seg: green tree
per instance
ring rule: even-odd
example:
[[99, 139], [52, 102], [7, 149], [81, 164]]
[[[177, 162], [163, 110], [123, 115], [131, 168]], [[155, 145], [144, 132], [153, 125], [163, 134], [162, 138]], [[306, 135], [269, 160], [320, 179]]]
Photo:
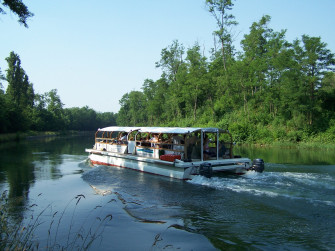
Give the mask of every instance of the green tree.
[[197, 118], [197, 113], [199, 109], [205, 102], [207, 97], [206, 92], [211, 88], [206, 85], [207, 64], [207, 60], [206, 57], [202, 56], [200, 50], [200, 45], [196, 44], [187, 51], [186, 63], [188, 70], [188, 72], [185, 85], [183, 87], [184, 98], [186, 102], [186, 106], [195, 121]]
[[79, 108], [79, 107], [68, 108], [64, 109], [63, 113], [64, 113], [63, 117], [66, 122], [66, 128], [72, 130], [82, 130], [80, 131], [89, 130], [96, 130], [101, 125], [98, 125], [97, 114], [95, 111], [87, 106]]
[[48, 92], [44, 95], [46, 103], [48, 114], [49, 112], [52, 116], [52, 120], [48, 121], [50, 126], [51, 130], [62, 130], [66, 128], [64, 128], [63, 113], [63, 104], [60, 97], [57, 93], [57, 89], [52, 89], [52, 90]]
[[46, 93], [45, 95], [46, 99], [47, 109], [49, 111], [58, 119], [62, 118], [63, 106], [64, 105], [61, 101], [60, 97], [57, 93], [57, 89], [52, 89], [52, 90]]
[[148, 79], [145, 80], [143, 85], [142, 87], [143, 93], [145, 97], [146, 103], [146, 111], [148, 119], [148, 125], [152, 125], [161, 123], [164, 119], [164, 107], [166, 103], [166, 96], [168, 89], [168, 84], [166, 80], [167, 79], [161, 78], [160, 79], [155, 82], [155, 81]]
[[186, 110], [185, 87], [187, 79], [187, 66], [185, 62], [183, 62], [180, 66], [176, 75], [175, 81], [169, 83], [168, 94], [166, 100], [165, 112], [164, 112], [167, 119], [169, 121], [173, 120], [172, 118], [176, 119], [180, 119], [185, 118], [186, 114]]
[[5, 78], [3, 74], [2, 75], [1, 67], [0, 70], [0, 84], [2, 89], [2, 81], [6, 79]]
[[320, 112], [320, 107], [321, 103], [322, 103], [318, 97], [318, 92], [322, 85], [322, 80], [327, 72], [334, 71], [335, 60], [334, 55], [330, 50], [326, 48], [328, 44], [321, 42], [321, 37], [311, 37], [307, 35], [303, 35], [301, 41], [297, 40], [294, 41], [294, 47], [296, 59], [299, 65], [300, 70], [302, 74], [302, 84], [300, 92], [300, 100], [301, 102], [300, 109], [302, 113], [306, 114], [306, 120], [309, 126], [313, 125], [315, 119]]
[[159, 62], [156, 62], [156, 67], [161, 67], [163, 71], [163, 74], [168, 77], [167, 78], [170, 82], [172, 81], [176, 81], [176, 77], [179, 69], [183, 62], [183, 54], [185, 53], [184, 48], [185, 47], [176, 40], [171, 45], [161, 51], [161, 58]]
[[[207, 108], [203, 109], [205, 113], [207, 113], [206, 119], [219, 120], [228, 112], [232, 112], [233, 107], [237, 105], [233, 101], [236, 95], [235, 88], [235, 83], [233, 83], [231, 78], [233, 69], [232, 68], [235, 64], [235, 50], [233, 44], [233, 28], [238, 24], [231, 12], [234, 5], [232, 0], [206, 0], [206, 5], [208, 10], [215, 19], [218, 29], [213, 32], [215, 48], [212, 51], [211, 61], [209, 64], [209, 68], [207, 76], [207, 82], [209, 86], [208, 90], [216, 90], [214, 93], [208, 91], [207, 94], [208, 103]], [[217, 39], [221, 48], [217, 49]]]
[[124, 94], [120, 102], [121, 107], [119, 111], [117, 119], [117, 123], [120, 125], [126, 126], [147, 125], [147, 119], [146, 100], [145, 96], [143, 92], [137, 91], [132, 91], [129, 93]]
[[233, 56], [232, 33], [231, 31], [233, 26], [235, 26], [238, 24], [235, 20], [235, 17], [228, 12], [231, 11], [234, 4], [232, 0], [206, 0], [206, 4], [208, 11], [212, 14], [216, 21], [219, 30], [214, 31], [214, 36], [218, 38], [220, 42], [221, 46], [221, 54], [223, 61], [223, 66], [226, 71], [227, 69], [227, 63]]
[[335, 115], [335, 73], [333, 72], [328, 72], [323, 79], [319, 90], [320, 98], [323, 102], [322, 101], [322, 106], [324, 110], [328, 110], [332, 112], [334, 117]]
[[29, 79], [25, 72], [21, 66], [21, 61], [19, 56], [13, 52], [11, 52], [9, 57], [5, 58], [8, 63], [7, 75], [6, 79], [8, 83], [6, 94], [13, 103], [18, 107], [22, 108], [29, 107], [33, 107], [34, 94], [33, 85], [29, 81]]
[[40, 131], [49, 131], [54, 129], [54, 119], [53, 114], [49, 111], [47, 109], [47, 93], [43, 93], [45, 94], [37, 94], [35, 95], [33, 112], [31, 129], [33, 130]]
[[126, 126], [130, 125], [130, 122], [131, 118], [129, 112], [128, 114], [129, 107], [130, 109], [129, 100], [129, 93], [125, 93], [119, 101], [120, 106], [120, 110], [118, 112], [117, 120], [117, 124], [120, 125]]
[[3, 8], [4, 7], [9, 8], [12, 12], [16, 14], [19, 18], [18, 22], [21, 24], [23, 24], [26, 28], [28, 27], [27, 22], [28, 18], [32, 17], [34, 14], [29, 11], [27, 6], [21, 1], [23, 0], [2, 0], [1, 4], [3, 7], [0, 7], [0, 14], [6, 14], [6, 13]]
[[117, 118], [117, 114], [116, 114], [112, 112], [105, 112], [101, 113], [97, 113], [96, 120], [97, 118], [97, 127], [101, 128], [110, 126], [114, 126], [118, 124], [116, 122]]
[[19, 56], [13, 52], [11, 52], [9, 57], [6, 58], [8, 66], [6, 77], [8, 84], [6, 92], [6, 96], [8, 111], [8, 119], [11, 126], [10, 128], [15, 131], [20, 130], [25, 130], [29, 129], [31, 122], [31, 118], [32, 110], [34, 103], [34, 92], [33, 85], [29, 81], [29, 79], [25, 72], [21, 66], [21, 61]]
[[[278, 32], [274, 32], [268, 25], [271, 19], [270, 16], [265, 15], [261, 18], [259, 22], [254, 22], [250, 28], [250, 33], [245, 35], [241, 43], [244, 52], [240, 58], [242, 60], [238, 70], [241, 74], [234, 74], [239, 78], [238, 83], [243, 93], [244, 111], [249, 113], [248, 108], [260, 108], [263, 112], [271, 114], [273, 117], [277, 115], [281, 105], [280, 98], [280, 92], [282, 88], [282, 75], [290, 68], [289, 65], [290, 59], [287, 53], [288, 49], [290, 46], [285, 39], [285, 30]], [[253, 102], [253, 107], [248, 106], [251, 99]]]
[[7, 107], [5, 95], [1, 81], [5, 79], [1, 72], [1, 67], [0, 69], [0, 108], [1, 106], [0, 113], [0, 133], [3, 133], [7, 131], [8, 124], [7, 113], [8, 109]]

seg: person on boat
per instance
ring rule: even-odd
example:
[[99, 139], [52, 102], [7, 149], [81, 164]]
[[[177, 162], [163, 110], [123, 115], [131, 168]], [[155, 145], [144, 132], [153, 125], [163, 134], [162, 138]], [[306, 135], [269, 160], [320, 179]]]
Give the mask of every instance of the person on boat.
[[[188, 159], [197, 158], [201, 158], [196, 156], [196, 148], [200, 140], [198, 133], [196, 133], [194, 134], [188, 138], [187, 139], [185, 142], [186, 151], [186, 158]], [[194, 151], [194, 155], [193, 153]], [[193, 154], [193, 158], [192, 156]]]
[[178, 145], [182, 144], [183, 138], [177, 134], [173, 134], [172, 138], [173, 144]]
[[203, 158], [204, 160], [208, 160], [210, 155], [209, 146], [209, 139], [207, 135], [206, 135], [204, 139], [203, 148]]
[[158, 143], [159, 139], [158, 135], [157, 134], [153, 134], [151, 138], [150, 137], [151, 147], [153, 147], [157, 146], [156, 143]]
[[[173, 148], [176, 149], [179, 147], [176, 146], [179, 146], [183, 144], [183, 138], [177, 134], [173, 134], [172, 138], [172, 142], [175, 147], [177, 147], [177, 148]], [[179, 148], [180, 149], [180, 146]]]
[[127, 134], [126, 133], [122, 133], [119, 138], [119, 140], [121, 144], [126, 142], [127, 140]]
[[173, 142], [172, 149], [174, 151], [172, 151], [174, 155], [181, 155], [181, 158], [184, 158], [184, 138], [177, 134], [173, 134], [172, 137], [172, 144]]

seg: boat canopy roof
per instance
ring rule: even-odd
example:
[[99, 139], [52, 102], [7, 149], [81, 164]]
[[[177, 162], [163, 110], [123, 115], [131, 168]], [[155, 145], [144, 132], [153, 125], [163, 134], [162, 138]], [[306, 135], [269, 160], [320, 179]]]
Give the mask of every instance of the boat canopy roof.
[[100, 131], [113, 131], [126, 132], [128, 133], [132, 131], [136, 131], [144, 133], [159, 133], [178, 134], [187, 134], [199, 131], [210, 133], [225, 132], [227, 131], [217, 128], [203, 128], [183, 127], [125, 127], [109, 126], [111, 127], [107, 127], [103, 128], [97, 130]]
[[98, 131], [103, 131], [112, 132], [116, 131], [117, 132], [126, 132], [128, 133], [132, 131], [139, 130], [140, 127], [123, 127], [113, 126], [109, 126], [111, 127], [99, 128]]

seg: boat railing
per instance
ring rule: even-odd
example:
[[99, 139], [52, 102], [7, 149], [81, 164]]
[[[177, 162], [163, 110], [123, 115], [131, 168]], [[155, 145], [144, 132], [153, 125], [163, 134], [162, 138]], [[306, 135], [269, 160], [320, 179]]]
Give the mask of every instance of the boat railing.
[[121, 140], [114, 138], [96, 138], [95, 142], [97, 143], [116, 144], [114, 145], [120, 144], [118, 145], [123, 144], [127, 145], [128, 143], [128, 141], [126, 140]]
[[187, 135], [165, 134], [139, 133], [135, 130], [126, 134], [123, 132], [104, 132], [96, 133], [94, 149], [99, 150], [131, 154], [155, 158], [160, 158], [161, 155], [179, 155], [183, 159], [191, 160], [192, 159], [208, 159], [233, 158], [233, 149], [232, 137], [230, 133], [227, 133], [228, 137], [224, 139], [220, 138], [218, 133], [206, 133], [210, 135], [210, 139], [208, 144], [209, 150], [204, 157], [203, 147], [205, 142], [201, 138], [205, 138], [205, 134], [200, 135], [194, 134]]
[[126, 149], [128, 145], [128, 141], [126, 140], [122, 140], [115, 138], [97, 137], [96, 136], [95, 141], [94, 149], [98, 150], [115, 152], [122, 153], [126, 152]]

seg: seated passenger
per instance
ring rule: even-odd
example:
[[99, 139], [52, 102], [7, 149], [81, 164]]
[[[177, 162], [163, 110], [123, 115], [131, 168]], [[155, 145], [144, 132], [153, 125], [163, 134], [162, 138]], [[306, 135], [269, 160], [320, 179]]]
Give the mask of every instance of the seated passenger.
[[128, 134], [124, 133], [122, 135], [121, 133], [119, 140], [121, 144], [124, 143], [128, 142], [127, 141], [127, 135]]
[[153, 147], [157, 146], [156, 143], [158, 143], [159, 139], [158, 140], [158, 135], [154, 134], [152, 137], [152, 139], [151, 137], [149, 141], [151, 142], [151, 147]]

